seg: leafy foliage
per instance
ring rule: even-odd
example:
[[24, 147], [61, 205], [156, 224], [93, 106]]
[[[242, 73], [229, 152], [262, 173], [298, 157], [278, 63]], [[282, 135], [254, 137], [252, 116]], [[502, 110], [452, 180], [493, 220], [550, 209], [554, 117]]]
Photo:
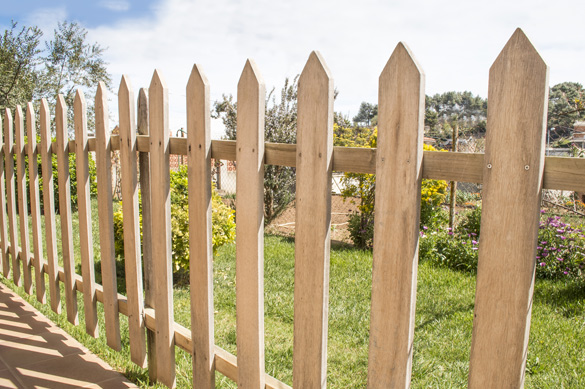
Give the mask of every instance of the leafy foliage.
[[564, 82], [554, 86], [550, 89], [549, 96], [548, 115], [547, 124], [548, 128], [555, 128], [555, 131], [551, 132], [551, 139], [555, 140], [560, 137], [570, 137], [572, 133], [573, 127], [575, 122], [581, 120], [585, 120], [585, 108], [584, 104], [585, 94], [585, 89], [580, 83], [572, 82]]
[[[373, 244], [375, 199], [375, 174], [345, 173], [342, 179], [343, 189], [341, 194], [345, 200], [357, 205], [357, 211], [349, 216], [349, 232], [354, 245], [360, 248], [371, 248]], [[447, 193], [447, 181], [423, 179], [421, 187], [421, 226], [433, 227], [441, 224], [445, 219], [444, 212], [441, 207]], [[334, 145], [375, 148], [377, 144], [377, 127], [369, 132], [361, 128], [351, 129], [334, 126]], [[423, 145], [424, 150], [436, 150], [433, 146]]]
[[[63, 94], [69, 108], [73, 105], [75, 90], [81, 88], [91, 94], [95, 93], [99, 81], [104, 82], [109, 88], [111, 79], [102, 56], [104, 49], [96, 43], [87, 43], [87, 32], [79, 23], [63, 21], [55, 30], [53, 38], [45, 43], [45, 49], [41, 50], [42, 31], [37, 27], [27, 27], [17, 28], [16, 22], [0, 36], [0, 107], [14, 108], [17, 104], [22, 106], [34, 99], [44, 97], [48, 99], [51, 106], [55, 103], [57, 94]], [[88, 115], [88, 128], [93, 129], [93, 115]], [[93, 99], [88, 99], [88, 107], [91, 113], [93, 109]], [[71, 108], [68, 112], [70, 123], [73, 119], [73, 111]]]
[[13, 108], [18, 104], [23, 105], [27, 102], [33, 99], [39, 76], [37, 68], [41, 60], [39, 46], [42, 33], [40, 29], [36, 27], [27, 27], [17, 28], [17, 23], [13, 21], [10, 29], [5, 30], [3, 35], [0, 36], [0, 108], [8, 107]]
[[359, 109], [358, 114], [353, 118], [353, 122], [358, 125], [362, 125], [368, 127], [370, 126], [372, 120], [377, 116], [378, 112], [378, 105], [365, 102], [362, 102]]
[[[297, 76], [291, 82], [287, 77], [281, 90], [279, 102], [273, 95], [274, 89], [267, 95], [265, 121], [265, 142], [296, 144], [297, 102]], [[268, 224], [282, 213], [295, 197], [295, 169], [290, 167], [271, 165], [266, 165], [264, 179], [264, 213], [266, 225]], [[237, 105], [232, 96], [223, 95], [221, 100], [214, 103], [213, 118], [221, 118], [226, 130], [226, 139], [235, 140], [237, 135]]]
[[[175, 271], [189, 271], [189, 221], [188, 198], [188, 171], [187, 166], [182, 166], [176, 171], [171, 171], [170, 176], [172, 253], [172, 260]], [[214, 186], [212, 192], [212, 241], [214, 253], [219, 246], [235, 241], [235, 226], [233, 210], [223, 203]], [[116, 255], [124, 257], [123, 227], [123, 217], [122, 206], [114, 214], [114, 224], [115, 246]], [[140, 208], [140, 232], [142, 238], [142, 213]]]

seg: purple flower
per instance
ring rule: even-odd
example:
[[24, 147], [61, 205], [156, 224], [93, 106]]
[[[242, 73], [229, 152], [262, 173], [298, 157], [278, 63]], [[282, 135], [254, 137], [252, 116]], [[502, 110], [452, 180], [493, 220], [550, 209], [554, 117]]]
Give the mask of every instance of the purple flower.
[[555, 258], [559, 261], [562, 261], [560, 262], [564, 261], [564, 259], [560, 257]]
[[538, 264], [542, 267], [546, 265], [546, 263], [545, 262], [541, 262]]
[[541, 259], [541, 256], [536, 256], [536, 259]]
[[566, 271], [562, 272], [566, 275], [568, 275], [568, 272]]
[[475, 237], [476, 236], [478, 235], [475, 233], [471, 233], [471, 235]]
[[423, 226], [423, 230], [428, 230], [428, 227], [427, 226]]
[[473, 247], [472, 250], [474, 250], [474, 251], [479, 249], [477, 247]]
[[543, 245], [545, 245], [549, 242], [545, 241], [541, 241], [542, 246]]
[[449, 230], [448, 235], [453, 235], [453, 233], [454, 232], [450, 231]]
[[479, 244], [478, 243], [477, 241], [473, 240], [472, 239], [472, 244], [475, 245]]
[[537, 246], [537, 250], [541, 250], [543, 248], [541, 246]]

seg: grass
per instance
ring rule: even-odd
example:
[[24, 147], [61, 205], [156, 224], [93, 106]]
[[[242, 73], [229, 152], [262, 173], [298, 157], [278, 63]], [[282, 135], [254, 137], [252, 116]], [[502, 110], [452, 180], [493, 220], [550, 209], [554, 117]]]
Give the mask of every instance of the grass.
[[[412, 387], [463, 387], [467, 385], [475, 289], [475, 276], [422, 262], [419, 266]], [[583, 348], [585, 344], [585, 287], [583, 283], [537, 280], [535, 289], [526, 378], [526, 387], [585, 387], [585, 352]], [[357, 250], [347, 246], [337, 245], [331, 249], [331, 258], [328, 354], [328, 385], [333, 388], [364, 387], [366, 383], [369, 334], [372, 259], [370, 252]], [[266, 372], [288, 384], [292, 384], [294, 258], [294, 241], [283, 237], [267, 236], [265, 240], [265, 314]], [[227, 245], [218, 250], [214, 264], [215, 343], [236, 355], [235, 262], [235, 245]], [[127, 333], [127, 319], [121, 315], [123, 351], [115, 352], [107, 348], [103, 329], [98, 340], [85, 335], [83, 319], [83, 301], [79, 293], [80, 325], [76, 327], [67, 322], [64, 313], [56, 316], [47, 305], [38, 304], [34, 297], [26, 297], [34, 306], [83, 343], [91, 350], [142, 387], [163, 387], [149, 382], [147, 371], [130, 363]], [[175, 321], [188, 327], [190, 323], [190, 301], [188, 285], [175, 287], [174, 294]], [[177, 387], [191, 387], [191, 357], [177, 347]], [[217, 387], [236, 388], [235, 383], [217, 373]], [[99, 255], [97, 224], [94, 228], [94, 251]], [[22, 288], [17, 288], [8, 280], [2, 281], [25, 297]], [[100, 328], [104, 329], [103, 312], [100, 305]]]

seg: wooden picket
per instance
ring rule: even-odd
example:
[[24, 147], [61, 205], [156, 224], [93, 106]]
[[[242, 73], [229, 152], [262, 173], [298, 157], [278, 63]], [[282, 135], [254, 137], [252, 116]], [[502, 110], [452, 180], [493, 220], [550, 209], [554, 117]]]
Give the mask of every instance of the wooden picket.
[[83, 284], [83, 295], [86, 332], [93, 337], [98, 337], [97, 300], [95, 282], [94, 258], [90, 194], [89, 155], [89, 149], [87, 129], [86, 104], [84, 95], [81, 90], [77, 90], [74, 102], [74, 114], [77, 188], [79, 228], [80, 250]]
[[129, 333], [131, 358], [134, 363], [142, 367], [146, 366], [146, 353], [142, 275], [139, 215], [138, 190], [136, 136], [136, 127], [133, 90], [127, 77], [123, 76], [120, 85], [118, 95], [120, 142], [120, 157], [122, 173], [122, 182], [124, 245], [126, 288], [128, 303]]
[[[150, 159], [149, 152], [143, 151], [139, 153], [139, 169], [142, 211], [142, 257], [144, 269], [144, 307], [154, 309], [155, 299], [154, 274], [154, 268], [152, 254], [152, 222], [150, 186]], [[138, 101], [137, 133], [143, 136], [149, 136], [149, 130], [148, 100], [147, 89], [141, 88], [139, 92]], [[146, 335], [147, 345], [147, 362], [150, 380], [156, 381], [156, 348], [155, 344], [156, 340], [155, 332], [147, 327]]]
[[58, 175], [59, 210], [61, 221], [61, 231], [62, 253], [64, 267], [65, 281], [65, 290], [67, 317], [70, 323], [78, 325], [78, 309], [75, 280], [74, 278], [75, 270], [72, 229], [72, 216], [70, 188], [69, 156], [70, 152], [68, 138], [67, 113], [67, 107], [63, 95], [58, 95], [55, 116]]
[[16, 137], [15, 149], [17, 173], [17, 187], [18, 207], [19, 221], [20, 243], [20, 253], [18, 254], [23, 267], [23, 281], [25, 293], [32, 295], [32, 281], [30, 255], [30, 244], [28, 224], [28, 203], [25, 160], [26, 153], [24, 139], [24, 116], [21, 106], [17, 104], [15, 115], [15, 139]]
[[113, 209], [111, 167], [110, 136], [106, 90], [104, 83], [99, 83], [95, 98], [96, 160], [96, 170], [98, 190], [98, 209], [101, 267], [103, 291], [104, 295], [104, 311], [106, 322], [106, 336], [108, 346], [115, 350], [120, 350], [121, 346], [118, 299], [117, 294], [117, 283], [113, 225]]
[[[187, 139], [169, 138], [168, 89], [159, 71], [155, 71], [149, 89], [139, 91], [137, 116], [133, 91], [126, 76], [122, 77], [118, 93], [119, 136], [110, 136], [105, 84], [98, 85], [95, 108], [96, 138], [88, 138], [85, 97], [78, 90], [74, 103], [75, 141], [68, 140], [67, 111], [64, 98], [57, 95], [55, 114], [56, 143], [52, 143], [48, 103], [42, 98], [40, 106], [40, 146], [37, 142], [35, 115], [32, 102], [26, 106], [26, 146], [23, 110], [15, 106], [15, 119], [7, 107], [0, 121], [4, 140], [0, 153], [0, 260], [4, 278], [11, 277], [32, 294], [31, 264], [35, 269], [36, 299], [46, 302], [44, 279], [47, 274], [51, 308], [60, 314], [60, 282], [64, 283], [68, 321], [78, 325], [77, 293], [83, 293], [86, 331], [98, 337], [97, 301], [103, 303], [107, 343], [115, 350], [121, 350], [119, 313], [128, 316], [131, 360], [139, 366], [149, 366], [149, 377], [169, 387], [176, 386], [175, 345], [193, 355], [193, 386], [214, 388], [217, 371], [244, 387], [289, 388], [266, 373], [264, 363], [263, 180], [265, 164], [297, 167], [295, 259], [293, 384], [298, 387], [325, 387], [327, 383], [327, 341], [332, 170], [377, 174], [368, 378], [368, 387], [409, 387], [411, 379], [417, 280], [420, 190], [421, 178], [483, 182], [482, 243], [480, 247], [469, 376], [469, 387], [522, 387], [524, 379], [530, 321], [541, 188], [585, 191], [585, 160], [543, 156], [549, 69], [521, 30], [516, 31], [490, 69], [488, 124], [485, 154], [423, 152], [424, 74], [408, 48], [400, 42], [379, 77], [378, 149], [333, 148], [333, 79], [319, 52], [312, 52], [299, 79], [297, 145], [264, 143], [265, 87], [255, 63], [247, 61], [238, 85], [237, 141], [212, 141], [210, 135], [210, 85], [199, 64], [194, 66], [187, 85]], [[214, 344], [211, 158], [237, 160], [236, 325], [237, 357]], [[173, 309], [169, 154], [188, 156], [191, 329], [175, 323]], [[111, 150], [121, 150], [126, 297], [118, 293], [114, 252], [111, 159]], [[95, 283], [90, 193], [89, 152], [96, 151], [102, 285]], [[76, 153], [81, 276], [75, 273], [68, 154]], [[57, 154], [63, 268], [58, 265], [52, 155]], [[46, 249], [43, 253], [38, 168], [36, 160], [40, 154]], [[27, 195], [31, 195], [32, 247], [29, 243]], [[30, 193], [26, 191], [25, 149], [29, 160]], [[139, 187], [142, 201], [142, 242], [139, 221]], [[17, 187], [19, 226], [17, 222]]]
[[323, 59], [318, 52], [312, 52], [299, 79], [298, 94], [296, 181], [295, 281], [294, 290], [294, 334], [293, 357], [293, 382], [294, 386], [315, 388], [325, 386], [326, 380], [329, 278], [330, 235], [331, 221], [331, 196], [333, 141], [333, 80]]
[[376, 185], [375, 193], [376, 203], [373, 262], [371, 314], [368, 375], [368, 387], [378, 388], [389, 387], [408, 387], [410, 383], [413, 347], [417, 278], [419, 226], [420, 214], [421, 172], [423, 155], [422, 150], [424, 119], [424, 74], [408, 48], [401, 42], [395, 49], [379, 79], [379, 114], [377, 146]]
[[[37, 135], [35, 115], [33, 104], [29, 102], [27, 105], [26, 115], [26, 119], [28, 142], [27, 152], [28, 158], [28, 165], [30, 200], [32, 222], [33, 252], [34, 258], [36, 293], [37, 301], [43, 304], [46, 303], [45, 276], [44, 271], [44, 258], [42, 244], [42, 237], [41, 220], [40, 203], [39, 180], [37, 156]], [[3, 193], [1, 189], [0, 193]]]
[[56, 313], [61, 313], [61, 302], [59, 282], [56, 232], [55, 221], [54, 182], [52, 164], [52, 153], [57, 150], [52, 150], [50, 123], [50, 115], [47, 100], [43, 98], [40, 105], [41, 159], [41, 164], [43, 184], [43, 201], [44, 205], [45, 237], [47, 252], [48, 278], [51, 309]]
[[151, 187], [151, 208], [152, 214], [151, 233], [158, 238], [152, 240], [152, 250], [155, 294], [156, 326], [157, 379], [169, 387], [174, 387], [176, 383], [175, 360], [175, 346], [173, 324], [173, 302], [171, 250], [170, 173], [169, 159], [170, 157], [169, 138], [168, 107], [168, 89], [159, 72], [155, 70], [149, 89], [149, 109], [150, 151], [151, 155], [150, 166], [151, 181], [157, 183]]
[[17, 248], [18, 244], [16, 220], [16, 201], [15, 182], [14, 161], [13, 157], [14, 147], [13, 120], [11, 110], [6, 108], [4, 118], [4, 142], [5, 164], [7, 203], [9, 225], [10, 253], [12, 261], [13, 282], [18, 286], [22, 285], [21, 273], [18, 258], [18, 252]]
[[193, 342], [193, 387], [215, 388], [213, 284], [212, 221], [211, 172], [210, 87], [207, 79], [199, 65], [194, 65], [186, 88], [187, 104], [188, 180], [189, 202], [190, 287], [191, 299], [191, 335]]
[[524, 382], [535, 272], [535, 262], [539, 222], [539, 213], [543, 178], [545, 135], [548, 98], [548, 67], [519, 28], [510, 39], [490, 69], [488, 96], [489, 100], [482, 203], [481, 238], [478, 268], [469, 378], [469, 386], [474, 388], [493, 387], [522, 387]]
[[264, 154], [265, 86], [257, 67], [253, 60], [248, 60], [241, 75], [238, 86], [236, 161], [238, 168], [236, 174], [236, 185], [237, 189], [236, 204], [238, 211], [238, 221], [236, 225], [236, 292], [238, 371], [238, 388], [263, 388], [265, 384], [264, 335]]
[[[7, 224], [8, 226], [7, 203], [5, 195], [6, 191], [6, 180], [5, 167], [2, 161], [5, 159], [5, 155], [10, 155], [5, 153], [4, 140], [4, 132], [0, 130], [0, 135], [2, 146], [0, 149], [0, 219], [0, 238], [2, 239], [1, 246], [1, 253], [0, 257], [2, 262], [2, 269], [4, 278], [9, 278], [10, 274], [10, 267], [8, 247], [8, 231]], [[3, 128], [2, 116], [0, 113], [0, 128]]]

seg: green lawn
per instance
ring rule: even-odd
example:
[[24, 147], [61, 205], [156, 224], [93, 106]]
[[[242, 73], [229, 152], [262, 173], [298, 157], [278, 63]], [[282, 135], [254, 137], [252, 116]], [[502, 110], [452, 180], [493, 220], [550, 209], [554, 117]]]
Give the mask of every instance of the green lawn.
[[[466, 387], [474, 304], [475, 276], [423, 262], [419, 268], [412, 387]], [[585, 387], [585, 285], [558, 281], [536, 281], [526, 380], [526, 387]], [[371, 285], [372, 253], [336, 245], [331, 252], [331, 267], [328, 358], [328, 385], [333, 388], [362, 387], [366, 385]], [[294, 242], [286, 238], [267, 235], [265, 239], [265, 290], [266, 372], [287, 383], [292, 385], [294, 254]], [[219, 249], [214, 264], [215, 341], [217, 345], [236, 354], [235, 307], [235, 245], [228, 245]], [[75, 327], [66, 322], [65, 314], [55, 315], [47, 305], [41, 307], [33, 296], [27, 298], [33, 305], [117, 369], [141, 386], [149, 388], [148, 373], [129, 362], [127, 319], [121, 315], [123, 351], [118, 353], [107, 348], [103, 331], [98, 339], [91, 338], [84, 333], [82, 296], [78, 294], [81, 325]], [[189, 286], [177, 286], [174, 293], [175, 321], [189, 327], [190, 317]], [[177, 387], [191, 387], [191, 360], [188, 354], [177, 348]], [[229, 379], [217, 374], [217, 387], [237, 387]], [[5, 284], [23, 295], [23, 290], [3, 278]], [[96, 222], [94, 228], [96, 255], [99, 249]], [[101, 304], [97, 304], [100, 308], [100, 327], [104, 328]]]

